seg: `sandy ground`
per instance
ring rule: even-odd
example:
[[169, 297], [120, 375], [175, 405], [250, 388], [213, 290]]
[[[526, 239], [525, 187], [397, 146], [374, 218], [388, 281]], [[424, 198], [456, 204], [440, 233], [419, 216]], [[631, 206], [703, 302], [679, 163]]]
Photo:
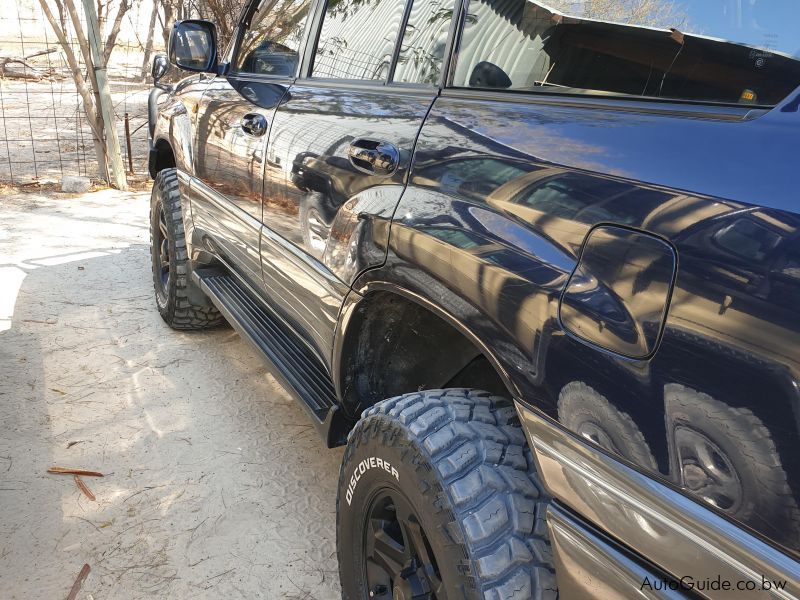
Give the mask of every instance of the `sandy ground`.
[[[85, 562], [92, 568], [78, 598], [334, 598], [339, 595], [335, 545], [335, 489], [341, 451], [327, 451], [300, 407], [291, 400], [245, 343], [228, 327], [205, 333], [177, 333], [167, 328], [155, 310], [149, 268], [147, 217], [149, 194], [106, 191], [80, 197], [29, 194], [0, 197], [0, 597], [17, 599], [65, 597]], [[107, 474], [104, 478], [84, 478], [98, 500], [93, 502], [79, 492], [71, 476], [47, 474], [51, 465], [90, 468]]]

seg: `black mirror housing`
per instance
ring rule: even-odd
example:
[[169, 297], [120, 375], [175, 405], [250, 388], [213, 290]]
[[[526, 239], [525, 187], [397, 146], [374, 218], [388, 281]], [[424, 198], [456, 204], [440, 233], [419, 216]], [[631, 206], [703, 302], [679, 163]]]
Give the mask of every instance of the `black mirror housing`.
[[187, 71], [217, 73], [217, 38], [216, 27], [212, 22], [192, 19], [176, 22], [170, 34], [169, 43], [169, 61], [180, 69]]

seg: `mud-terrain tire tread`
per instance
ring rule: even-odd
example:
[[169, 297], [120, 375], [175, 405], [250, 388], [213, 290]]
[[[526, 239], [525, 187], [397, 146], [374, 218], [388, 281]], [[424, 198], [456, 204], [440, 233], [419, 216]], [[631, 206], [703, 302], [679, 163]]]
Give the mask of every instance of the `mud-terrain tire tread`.
[[463, 588], [464, 596], [498, 600], [528, 599], [551, 600], [557, 598], [555, 575], [545, 519], [548, 499], [537, 476], [534, 461], [513, 405], [506, 399], [475, 389], [444, 389], [411, 393], [383, 401], [364, 411], [362, 419], [350, 433], [340, 475], [337, 515], [350, 458], [361, 444], [376, 443], [381, 446], [410, 442], [406, 447], [411, 454], [410, 462], [417, 469], [432, 469], [438, 474], [439, 488], [425, 490], [432, 509], [443, 508], [449, 511], [449, 524], [444, 530], [459, 549], [455, 554], [466, 557], [462, 564], [467, 581]]
[[158, 275], [155, 271], [155, 263], [153, 260], [153, 279], [158, 309], [165, 322], [172, 328], [178, 330], [201, 330], [215, 327], [224, 323], [224, 319], [214, 306], [194, 306], [189, 299], [187, 289], [189, 283], [190, 271], [181, 206], [181, 201], [176, 169], [171, 168], [160, 171], [155, 178], [151, 200], [151, 219], [150, 236], [151, 252], [155, 252], [153, 229], [158, 226], [155, 211], [156, 204], [159, 199], [163, 205], [173, 260], [170, 285], [166, 299], [162, 300], [159, 293]]

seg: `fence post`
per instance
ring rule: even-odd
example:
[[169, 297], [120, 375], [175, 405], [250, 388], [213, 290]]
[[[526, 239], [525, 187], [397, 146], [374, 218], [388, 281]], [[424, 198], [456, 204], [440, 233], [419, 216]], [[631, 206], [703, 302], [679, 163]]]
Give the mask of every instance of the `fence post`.
[[132, 152], [131, 135], [130, 128], [129, 113], [126, 112], [124, 115], [124, 127], [125, 133], [127, 154], [128, 164], [128, 170], [130, 175], [134, 175]]
[[99, 89], [99, 101], [104, 123], [106, 142], [105, 146], [112, 179], [111, 184], [118, 189], [127, 190], [127, 181], [121, 155], [119, 139], [117, 133], [113, 107], [100, 37], [97, 13], [94, 0], [83, 0], [84, 11], [87, 19], [87, 30], [94, 68]]

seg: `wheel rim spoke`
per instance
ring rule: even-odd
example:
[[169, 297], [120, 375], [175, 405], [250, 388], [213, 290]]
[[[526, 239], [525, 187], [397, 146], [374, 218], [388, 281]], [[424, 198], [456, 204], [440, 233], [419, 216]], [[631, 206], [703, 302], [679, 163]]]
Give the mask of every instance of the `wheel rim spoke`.
[[388, 584], [394, 587], [396, 594], [398, 587], [407, 598], [446, 600], [445, 588], [438, 570], [436, 560], [423, 528], [409, 501], [393, 490], [386, 490], [373, 500], [366, 515], [365, 532], [365, 563], [367, 567], [367, 582], [371, 590], [386, 588]]
[[403, 527], [404, 538], [410, 548], [411, 553], [417, 564], [417, 569], [422, 570], [428, 583], [429, 590], [433, 593], [433, 597], [439, 598], [443, 598], [443, 585], [438, 575], [436, 565], [433, 557], [428, 547], [422, 527], [416, 522], [416, 518], [412, 515]]
[[368, 559], [375, 563], [387, 572], [393, 578], [398, 578], [411, 560], [407, 552], [407, 548], [400, 544], [389, 536], [384, 529], [384, 521], [374, 520], [371, 523], [371, 532], [368, 536], [368, 542], [367, 555]]
[[169, 238], [165, 215], [163, 206], [158, 206], [158, 231], [154, 233], [153, 245], [158, 251], [155, 268], [159, 276], [159, 281], [162, 293], [166, 294], [169, 284], [171, 268], [171, 263], [169, 249]]

